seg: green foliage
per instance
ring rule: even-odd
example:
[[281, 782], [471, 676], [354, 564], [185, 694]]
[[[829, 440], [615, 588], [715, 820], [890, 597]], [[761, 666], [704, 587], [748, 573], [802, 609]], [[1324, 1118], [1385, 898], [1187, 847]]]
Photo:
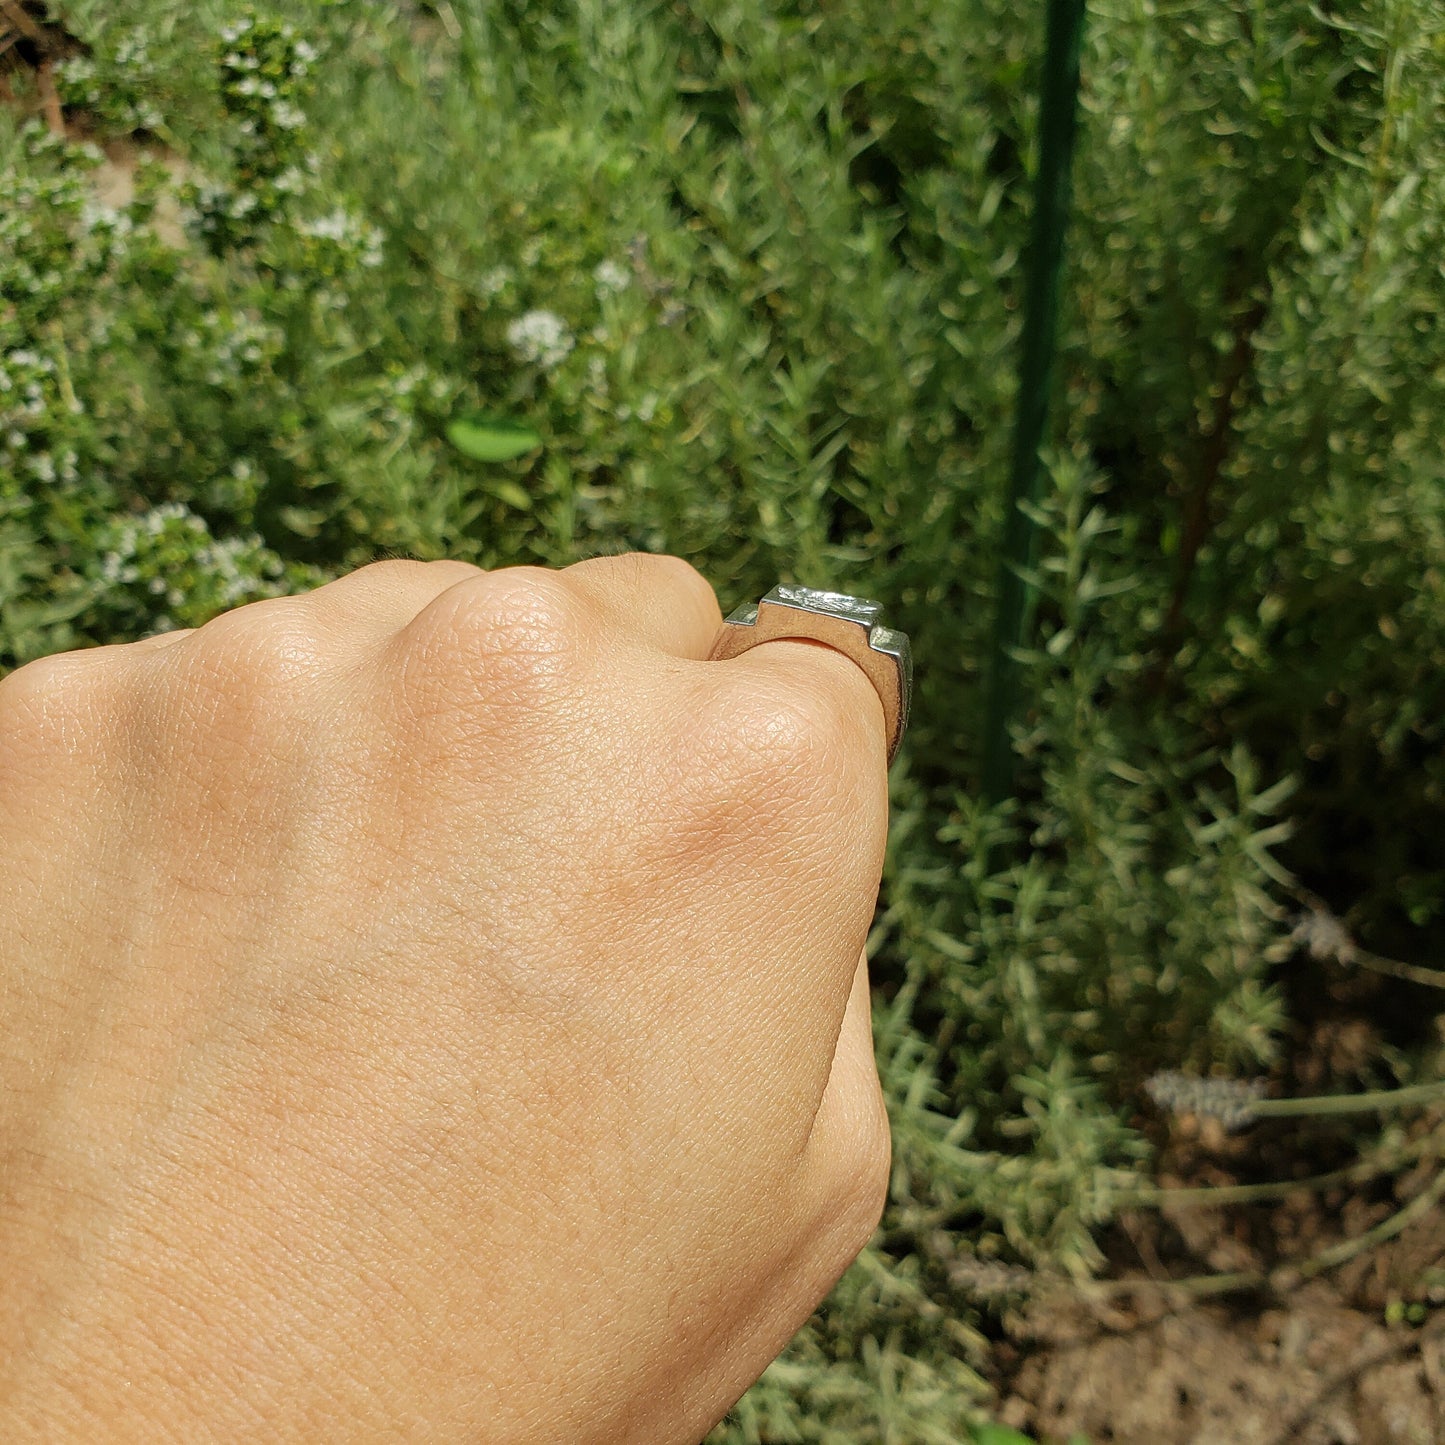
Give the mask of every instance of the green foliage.
[[74, 0], [61, 14], [92, 49], [61, 68], [61, 96], [98, 141], [139, 129], [164, 139], [119, 206], [100, 203], [97, 150], [0, 118], [0, 664], [194, 624], [245, 600], [307, 588], [381, 554], [555, 564], [628, 546], [681, 552], [716, 582], [725, 610], [785, 579], [883, 597], [916, 646], [915, 724], [893, 775], [895, 822], [873, 948], [878, 1046], [895, 1133], [892, 1203], [875, 1245], [715, 1437], [719, 1441], [959, 1441], [984, 1420], [985, 1325], [1007, 1291], [1097, 1262], [1094, 1233], [1147, 1162], [1134, 1121], [1142, 1080], [1161, 1068], [1250, 1074], [1270, 1064], [1288, 1018], [1271, 967], [1283, 949], [1286, 864], [1408, 957], [1441, 939], [1445, 518], [1437, 419], [1445, 410], [1439, 257], [1445, 249], [1445, 8], [1436, 0], [1353, 0], [1332, 12], [1304, 3], [1102, 0], [1091, 6], [1055, 432], [1040, 509], [1039, 629], [1027, 652], [1015, 798], [992, 810], [976, 802], [981, 691], [1006, 479], [1039, 28], [1035, 11], [1002, 2], [625, 4], [618, 0], [455, 0], [429, 9], [370, 1], [251, 11], [221, 0]]

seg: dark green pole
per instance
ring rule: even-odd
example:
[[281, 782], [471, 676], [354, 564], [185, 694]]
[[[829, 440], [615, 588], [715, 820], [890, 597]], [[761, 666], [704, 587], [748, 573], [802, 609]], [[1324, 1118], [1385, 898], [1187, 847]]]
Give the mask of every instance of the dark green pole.
[[1068, 214], [1085, 0], [1048, 0], [1046, 45], [1041, 88], [1038, 147], [1010, 483], [998, 585], [998, 603], [992, 647], [984, 738], [983, 789], [986, 802], [997, 803], [1011, 794], [1014, 759], [1009, 730], [1019, 708], [1020, 669], [1011, 652], [1027, 643], [1035, 598], [1020, 573], [1033, 565], [1038, 531], [1021, 506], [1037, 501], [1041, 472], [1039, 449], [1045, 439], [1056, 336], [1060, 276]]

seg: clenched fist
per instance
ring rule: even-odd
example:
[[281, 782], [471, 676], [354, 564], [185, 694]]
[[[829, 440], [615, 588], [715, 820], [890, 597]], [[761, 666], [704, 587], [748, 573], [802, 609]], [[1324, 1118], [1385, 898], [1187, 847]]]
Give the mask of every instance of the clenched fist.
[[551, 571], [383, 561], [302, 596], [248, 604], [196, 630], [31, 662], [0, 683], [0, 1437], [7, 1441], [272, 1441], [695, 1442], [782, 1348], [871, 1234], [883, 1202], [889, 1154], [861, 955], [879, 880], [887, 811], [882, 707], [859, 667], [828, 647], [779, 640], [728, 661], [705, 661], [721, 619], [709, 585], [677, 559], [630, 554]]

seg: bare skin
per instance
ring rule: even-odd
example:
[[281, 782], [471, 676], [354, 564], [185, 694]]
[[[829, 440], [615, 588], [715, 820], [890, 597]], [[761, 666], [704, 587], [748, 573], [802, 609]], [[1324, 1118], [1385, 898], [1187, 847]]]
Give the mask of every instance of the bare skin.
[[777, 1353], [868, 1239], [882, 1207], [890, 1159], [861, 956], [878, 883], [887, 813], [882, 710], [862, 671], [831, 649], [773, 642], [727, 662], [704, 661], [721, 618], [710, 587], [677, 559], [627, 555], [550, 572], [386, 561], [300, 597], [250, 604], [195, 631], [41, 660], [0, 682], [0, 1439], [27, 1441], [275, 1441], [696, 1442]]

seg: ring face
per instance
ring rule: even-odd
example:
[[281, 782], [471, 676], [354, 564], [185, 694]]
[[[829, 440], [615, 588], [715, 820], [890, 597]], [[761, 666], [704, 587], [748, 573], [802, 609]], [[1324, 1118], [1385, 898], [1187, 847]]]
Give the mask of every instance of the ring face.
[[906, 634], [881, 624], [882, 604], [867, 598], [780, 583], [757, 603], [740, 606], [725, 621], [711, 653], [713, 659], [729, 658], [767, 641], [792, 638], [817, 641], [841, 651], [859, 665], [875, 686], [884, 710], [888, 761], [893, 759], [907, 725], [912, 683], [911, 648]]

